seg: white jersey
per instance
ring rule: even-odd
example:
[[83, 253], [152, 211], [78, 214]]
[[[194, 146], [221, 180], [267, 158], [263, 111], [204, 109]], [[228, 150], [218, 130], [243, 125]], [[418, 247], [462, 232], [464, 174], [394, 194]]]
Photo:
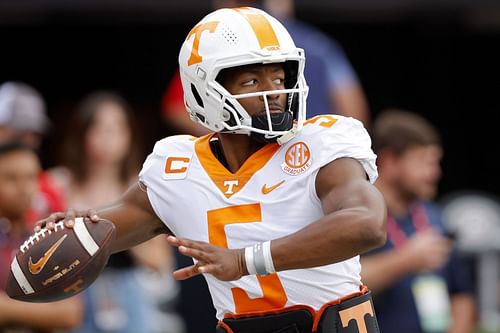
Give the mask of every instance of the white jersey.
[[[315, 178], [321, 167], [338, 158], [349, 157], [357, 159], [362, 165], [372, 183], [377, 176], [375, 161], [376, 156], [371, 149], [371, 140], [361, 123], [353, 118], [329, 115], [321, 115], [306, 121], [303, 130], [295, 137], [284, 145], [268, 144], [253, 154], [236, 173], [231, 173], [216, 158], [209, 147], [210, 135], [199, 138], [188, 136], [175, 136], [166, 138], [156, 143], [152, 153], [147, 157], [139, 178], [147, 187], [147, 193], [152, 206], [158, 216], [177, 237], [203, 241], [229, 248], [243, 248], [257, 243], [282, 237], [293, 233], [318, 220], [324, 215], [321, 203], [315, 191]], [[211, 275], [205, 274], [218, 318], [222, 319], [225, 313], [244, 313], [270, 310], [298, 304], [305, 304], [318, 309], [325, 303], [350, 293], [357, 292], [361, 283], [359, 256], [341, 262], [314, 268], [290, 270], [263, 276], [258, 275], [246, 276], [236, 281], [219, 281]]]

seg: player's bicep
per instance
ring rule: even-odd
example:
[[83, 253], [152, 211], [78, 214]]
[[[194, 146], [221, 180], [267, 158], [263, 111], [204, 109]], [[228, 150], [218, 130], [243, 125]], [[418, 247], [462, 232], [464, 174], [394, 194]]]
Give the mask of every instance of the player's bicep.
[[379, 209], [383, 208], [383, 198], [376, 188], [367, 180], [366, 172], [361, 163], [352, 158], [341, 158], [331, 162], [323, 167], [319, 172], [316, 179], [316, 189], [318, 196], [321, 200], [324, 212], [328, 214], [342, 209], [357, 208]]

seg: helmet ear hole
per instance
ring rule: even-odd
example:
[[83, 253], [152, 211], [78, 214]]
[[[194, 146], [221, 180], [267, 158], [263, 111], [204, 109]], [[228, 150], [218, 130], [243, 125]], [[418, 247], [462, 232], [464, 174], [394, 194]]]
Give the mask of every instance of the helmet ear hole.
[[193, 94], [198, 105], [203, 108], [204, 106], [204, 105], [203, 101], [194, 84], [191, 84], [191, 90]]
[[[224, 111], [227, 115], [228, 117], [227, 121], [225, 118], [225, 122], [230, 126], [236, 126], [237, 124], [237, 122], [233, 113], [228, 111], [226, 107]], [[227, 101], [225, 103], [234, 110], [236, 110], [236, 109], [233, 104], [229, 101], [225, 100]]]
[[201, 114], [197, 112], [196, 111], [196, 115], [203, 124], [205, 121], [205, 117]]

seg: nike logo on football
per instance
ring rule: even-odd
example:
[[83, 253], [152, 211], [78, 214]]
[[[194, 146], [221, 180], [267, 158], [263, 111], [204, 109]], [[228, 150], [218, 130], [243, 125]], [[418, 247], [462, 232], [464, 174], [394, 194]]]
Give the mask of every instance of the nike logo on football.
[[266, 184], [263, 185], [261, 190], [263, 194], [268, 194], [280, 186], [286, 181], [284, 180], [283, 180], [278, 183], [269, 187], [266, 186]]
[[28, 264], [29, 271], [34, 275], [39, 274], [46, 264], [47, 262], [64, 240], [67, 236], [67, 234], [64, 234], [58, 241], [51, 246], [39, 260], [35, 263], [32, 262], [32, 260], [31, 256], [30, 256]]

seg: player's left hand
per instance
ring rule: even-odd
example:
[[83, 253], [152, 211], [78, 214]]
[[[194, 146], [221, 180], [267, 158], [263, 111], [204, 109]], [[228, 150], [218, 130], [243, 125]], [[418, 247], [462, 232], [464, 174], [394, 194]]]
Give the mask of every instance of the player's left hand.
[[173, 274], [174, 278], [178, 280], [184, 280], [203, 273], [211, 274], [216, 278], [223, 281], [237, 280], [247, 273], [244, 255], [244, 249], [229, 249], [214, 245], [204, 242], [177, 238], [170, 235], [167, 239], [169, 244], [178, 248], [180, 253], [184, 255], [189, 256], [197, 260], [196, 264], [176, 270]]
[[74, 228], [75, 218], [82, 217], [86, 220], [94, 222], [99, 222], [100, 218], [95, 210], [91, 209], [83, 211], [78, 211], [71, 208], [64, 212], [55, 212], [48, 216], [47, 218], [37, 221], [35, 225], [34, 230], [36, 232], [40, 231], [42, 228], [46, 228], [49, 230], [54, 230], [56, 223], [64, 219], [64, 226], [67, 228]]

